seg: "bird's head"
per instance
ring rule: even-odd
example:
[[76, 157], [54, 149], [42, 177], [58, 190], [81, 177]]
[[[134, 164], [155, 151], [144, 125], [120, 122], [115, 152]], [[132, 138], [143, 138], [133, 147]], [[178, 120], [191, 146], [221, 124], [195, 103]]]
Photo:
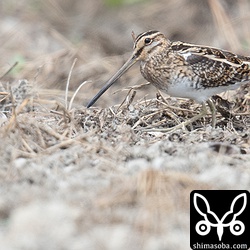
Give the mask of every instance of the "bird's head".
[[156, 53], [160, 53], [161, 50], [171, 42], [160, 32], [158, 31], [148, 31], [138, 35], [137, 37], [133, 37], [134, 39], [134, 43], [133, 52], [131, 56], [127, 61], [110, 79], [94, 97], [89, 103], [88, 102], [87, 108], [92, 106], [101, 96], [108, 88], [112, 85], [132, 66], [138, 61], [147, 61], [150, 57]]

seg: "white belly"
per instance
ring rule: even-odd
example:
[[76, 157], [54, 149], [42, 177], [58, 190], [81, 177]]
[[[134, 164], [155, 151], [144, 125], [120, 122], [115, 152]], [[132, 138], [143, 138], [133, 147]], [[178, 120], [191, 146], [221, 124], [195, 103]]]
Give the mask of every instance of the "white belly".
[[197, 88], [191, 83], [187, 80], [183, 80], [185, 81], [176, 82], [173, 84], [168, 85], [168, 90], [167, 88], [166, 93], [170, 95], [170, 96], [184, 98], [192, 99], [199, 103], [205, 102], [206, 101], [212, 96], [228, 90], [232, 90], [236, 89], [240, 87], [241, 83], [237, 83], [233, 85], [227, 86], [221, 86], [215, 87], [203, 88], [201, 87]]

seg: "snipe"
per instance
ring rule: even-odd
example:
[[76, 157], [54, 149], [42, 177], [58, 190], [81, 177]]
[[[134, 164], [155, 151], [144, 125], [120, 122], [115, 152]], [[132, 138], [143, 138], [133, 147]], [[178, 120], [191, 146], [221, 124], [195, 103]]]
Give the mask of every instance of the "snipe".
[[216, 110], [214, 104], [209, 98], [213, 95], [229, 90], [237, 89], [242, 84], [248, 83], [250, 79], [250, 57], [241, 56], [228, 51], [216, 48], [186, 43], [178, 41], [173, 43], [165, 37], [160, 31], [147, 31], [137, 36], [134, 40], [134, 49], [132, 55], [128, 60], [118, 71], [103, 87], [86, 106], [91, 107], [105, 91], [133, 65], [140, 60], [140, 70], [144, 78], [158, 88], [171, 96], [192, 99], [203, 105], [200, 114], [199, 114], [173, 128], [177, 129], [187, 125], [203, 117], [207, 114], [206, 101], [209, 106], [212, 114], [212, 126], [215, 127], [216, 123]]

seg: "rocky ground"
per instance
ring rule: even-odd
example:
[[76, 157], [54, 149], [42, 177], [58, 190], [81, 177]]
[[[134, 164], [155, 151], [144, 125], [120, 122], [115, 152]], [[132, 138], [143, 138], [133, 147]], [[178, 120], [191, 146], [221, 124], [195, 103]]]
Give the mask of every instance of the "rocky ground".
[[[245, 39], [237, 35], [239, 25], [244, 30], [241, 20], [250, 19], [250, 15], [246, 15], [249, 4], [243, 6], [234, 1], [227, 5], [221, 0], [221, 9], [211, 1], [203, 6], [192, 1], [168, 1], [168, 4], [147, 2], [104, 7], [101, 1], [94, 1], [90, 4], [77, 2], [71, 6], [66, 0], [64, 5], [47, 0], [34, 7], [28, 0], [16, 6], [2, 4], [5, 14], [1, 23], [2, 58], [0, 98], [1, 115], [0, 174], [0, 249], [52, 249], [69, 249], [73, 250], [92, 249], [188, 249], [190, 233], [189, 198], [191, 190], [208, 189], [239, 189], [250, 190], [250, 86], [246, 85], [236, 91], [214, 97], [217, 109], [217, 125], [214, 130], [211, 126], [211, 114], [188, 127], [169, 133], [153, 130], [171, 127], [199, 113], [200, 106], [190, 100], [171, 98], [146, 85], [136, 66], [102, 97], [95, 107], [90, 109], [85, 108], [86, 103], [128, 57], [127, 51], [131, 48], [131, 41], [127, 38], [123, 40], [118, 31], [144, 30], [150, 28], [167, 29], [171, 37], [192, 42], [202, 42], [227, 49], [237, 48], [241, 54], [250, 50], [246, 43], [237, 47], [237, 41], [247, 41], [247, 31]], [[215, 29], [224, 29], [223, 23], [214, 24], [213, 15], [223, 8], [239, 22], [227, 23], [227, 29], [234, 24], [236, 32], [228, 44], [226, 31], [220, 36], [211, 36]], [[166, 27], [161, 24], [165, 13], [169, 13]], [[178, 11], [183, 13], [183, 20], [176, 18]], [[16, 60], [20, 63], [6, 74]], [[77, 88], [83, 81], [82, 89], [74, 96]], [[181, 23], [190, 22], [187, 31]], [[45, 12], [47, 23], [41, 17]], [[118, 23], [108, 17], [112, 15]], [[194, 20], [200, 20], [198, 25]], [[113, 46], [109, 37], [113, 39]]]

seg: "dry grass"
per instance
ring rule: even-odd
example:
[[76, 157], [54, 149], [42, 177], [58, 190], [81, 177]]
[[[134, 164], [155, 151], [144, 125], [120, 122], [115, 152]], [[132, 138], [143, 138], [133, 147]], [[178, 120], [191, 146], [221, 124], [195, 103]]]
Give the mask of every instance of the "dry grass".
[[[153, 128], [169, 128], [199, 113], [200, 106], [192, 101], [167, 97], [158, 92], [142, 79], [136, 67], [126, 74], [107, 94], [103, 95], [96, 108], [86, 109], [84, 105], [97, 91], [102, 83], [106, 81], [128, 57], [125, 50], [132, 44], [125, 31], [118, 33], [116, 23], [122, 22], [120, 29], [140, 31], [150, 28], [156, 28], [168, 34], [170, 38], [196, 42], [209, 44], [220, 45], [226, 49], [235, 48], [236, 52], [249, 51], [249, 32], [245, 32], [249, 18], [247, 1], [234, 1], [230, 4], [225, 1], [201, 1], [199, 6], [196, 1], [168, 1], [148, 2], [120, 7], [116, 9], [105, 8], [100, 1], [92, 1], [88, 6], [80, 1], [64, 2], [46, 0], [40, 3], [36, 13], [29, 1], [21, 14], [22, 22], [7, 32], [2, 31], [0, 52], [5, 55], [0, 58], [10, 58], [16, 53], [22, 54], [26, 61], [17, 65], [13, 62], [3, 62], [0, 71], [1, 86], [0, 91], [0, 134], [1, 138], [0, 177], [0, 240], [2, 249], [187, 249], [189, 245], [189, 193], [195, 189], [249, 189], [250, 136], [250, 105], [249, 84], [236, 91], [213, 97], [216, 104], [218, 125], [215, 130], [211, 128], [211, 115], [207, 116], [188, 127], [171, 134], [154, 132]], [[38, 25], [41, 20], [37, 12], [45, 14], [43, 25]], [[7, 10], [14, 13], [18, 5]], [[179, 18], [179, 12], [183, 13], [183, 19]], [[196, 23], [196, 19], [205, 21]], [[82, 16], [78, 13], [89, 13]], [[20, 43], [16, 46], [17, 38]]]
[[[13, 93], [3, 92], [5, 105], [10, 109], [12, 114], [1, 129], [4, 137], [8, 137], [9, 133], [19, 134], [21, 144], [19, 148], [27, 157], [30, 153], [32, 158], [36, 153], [42, 152], [46, 150], [50, 153], [50, 147], [55, 147], [59, 149], [67, 146], [68, 147], [85, 137], [84, 132], [98, 133], [98, 131], [107, 132], [108, 135], [116, 130], [117, 126], [129, 126], [137, 134], [143, 138], [143, 132], [155, 128], [168, 128], [174, 126], [195, 115], [199, 110], [199, 105], [190, 101], [170, 98], [166, 99], [159, 92], [156, 98], [152, 99], [144, 99], [133, 102], [136, 91], [132, 88], [121, 104], [110, 108], [101, 110], [96, 108], [88, 110], [86, 108], [78, 109], [72, 108], [72, 100], [68, 106], [58, 101], [43, 100], [39, 98], [36, 93], [29, 92], [30, 87], [28, 81], [21, 81], [19, 86], [25, 94], [22, 96], [23, 100], [17, 95], [13, 97]], [[250, 125], [249, 108], [249, 86], [240, 90], [234, 95], [235, 101], [233, 105], [220, 97], [216, 98], [220, 113], [217, 114], [218, 126], [229, 131], [236, 134], [241, 133], [248, 133]], [[188, 133], [188, 130], [203, 129], [211, 122], [211, 118], [208, 114], [205, 119], [198, 121], [188, 128], [184, 133]], [[17, 90], [16, 93], [21, 93]], [[74, 99], [74, 93], [72, 99]]]

